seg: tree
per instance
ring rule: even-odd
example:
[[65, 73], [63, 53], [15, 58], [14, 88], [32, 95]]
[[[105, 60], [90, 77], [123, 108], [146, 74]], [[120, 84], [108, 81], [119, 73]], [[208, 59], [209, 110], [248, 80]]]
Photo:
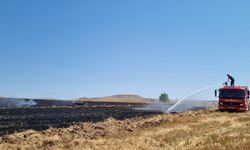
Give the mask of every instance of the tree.
[[169, 94], [163, 93], [162, 92], [159, 98], [160, 101], [165, 102], [169, 102], [170, 101], [168, 95]]

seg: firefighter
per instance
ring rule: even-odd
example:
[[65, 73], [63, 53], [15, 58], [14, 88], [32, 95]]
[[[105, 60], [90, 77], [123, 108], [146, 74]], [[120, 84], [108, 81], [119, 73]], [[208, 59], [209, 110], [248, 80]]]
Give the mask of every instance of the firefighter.
[[228, 74], [227, 73], [228, 81], [230, 80], [230, 85], [233, 86], [234, 86], [235, 79], [230, 75]]

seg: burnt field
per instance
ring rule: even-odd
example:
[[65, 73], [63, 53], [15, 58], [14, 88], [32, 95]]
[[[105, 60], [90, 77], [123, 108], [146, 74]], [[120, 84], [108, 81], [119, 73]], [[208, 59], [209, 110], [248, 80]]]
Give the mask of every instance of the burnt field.
[[83, 105], [73, 106], [75, 105], [67, 106], [56, 106], [52, 107], [44, 106], [38, 107], [16, 108], [6, 108], [0, 109], [0, 136], [16, 132], [20, 132], [26, 130], [31, 129], [39, 131], [47, 129], [51, 127], [67, 127], [74, 124], [81, 122], [98, 122], [103, 121], [109, 118], [114, 118], [119, 120], [123, 120], [129, 118], [141, 116], [148, 116], [162, 113], [158, 111], [140, 110], [132, 109], [139, 106], [141, 107], [144, 105], [132, 104], [122, 104], [115, 106], [114, 104], [110, 105], [95, 105], [91, 106], [89, 105]]

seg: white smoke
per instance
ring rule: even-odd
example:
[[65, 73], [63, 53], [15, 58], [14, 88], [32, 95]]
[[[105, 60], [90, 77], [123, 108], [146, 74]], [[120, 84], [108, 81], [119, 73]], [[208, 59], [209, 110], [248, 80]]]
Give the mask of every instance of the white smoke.
[[30, 99], [22, 99], [6, 98], [1, 98], [0, 101], [0, 107], [3, 108], [11, 108], [26, 107], [30, 107], [36, 105], [36, 102], [34, 100]]
[[149, 104], [144, 107], [140, 108], [134, 108], [137, 110], [148, 110], [165, 112], [167, 110], [169, 110], [167, 109], [171, 107], [171, 105], [170, 104], [162, 103], [152, 103], [154, 104]]

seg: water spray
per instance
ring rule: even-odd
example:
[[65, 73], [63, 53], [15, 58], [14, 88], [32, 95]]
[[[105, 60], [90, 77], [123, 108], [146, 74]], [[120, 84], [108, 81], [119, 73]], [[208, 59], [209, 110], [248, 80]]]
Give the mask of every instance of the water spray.
[[192, 92], [178, 101], [178, 102], [169, 108], [168, 109], [168, 110], [164, 112], [168, 113], [175, 112], [174, 109], [184, 101], [188, 99], [190, 97], [194, 95], [204, 91], [215, 87], [221, 85], [221, 82], [220, 84], [216, 84], [205, 87], [201, 89], [196, 90], [193, 92]]

